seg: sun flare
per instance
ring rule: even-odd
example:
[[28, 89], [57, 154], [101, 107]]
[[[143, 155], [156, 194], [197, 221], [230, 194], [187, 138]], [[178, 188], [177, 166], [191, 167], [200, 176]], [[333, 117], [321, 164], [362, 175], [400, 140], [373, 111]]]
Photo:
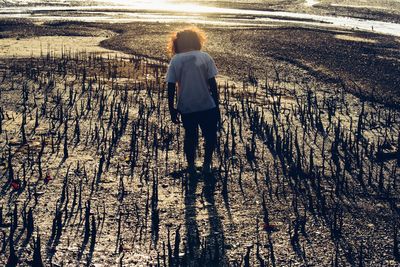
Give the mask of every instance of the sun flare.
[[189, 13], [208, 13], [215, 12], [216, 7], [205, 6], [196, 4], [182, 3], [173, 2], [169, 0], [142, 0], [138, 1], [126, 0], [111, 0], [111, 2], [117, 5], [121, 5], [137, 9], [138, 10], [166, 11], [168, 12]]

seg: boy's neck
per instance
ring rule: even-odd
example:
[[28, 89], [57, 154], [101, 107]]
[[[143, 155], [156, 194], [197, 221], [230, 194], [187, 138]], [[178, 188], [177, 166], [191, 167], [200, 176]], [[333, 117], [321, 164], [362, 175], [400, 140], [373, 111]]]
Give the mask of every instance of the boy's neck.
[[200, 50], [192, 49], [186, 49], [188, 50], [184, 50], [179, 53], [185, 53], [194, 51], [198, 51]]

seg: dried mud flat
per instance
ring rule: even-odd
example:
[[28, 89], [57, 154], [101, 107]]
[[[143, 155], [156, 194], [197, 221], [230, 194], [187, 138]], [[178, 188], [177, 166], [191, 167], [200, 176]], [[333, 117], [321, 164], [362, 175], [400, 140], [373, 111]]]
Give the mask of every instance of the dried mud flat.
[[[332, 29], [326, 29], [310, 26], [296, 26], [292, 24], [274, 22], [267, 27], [256, 28], [252, 27], [235, 27], [203, 26], [208, 36], [208, 41], [205, 48], [214, 58], [221, 73], [234, 79], [239, 82], [251, 73], [261, 79], [275, 72], [275, 65], [284, 64], [297, 73], [301, 72], [322, 82], [336, 87], [340, 87], [362, 99], [381, 103], [398, 109], [400, 105], [400, 38], [393, 36], [370, 33], [354, 30]], [[33, 39], [37, 45], [39, 38], [50, 39], [55, 36], [62, 37], [68, 44], [68, 37], [89, 37], [100, 40], [101, 47], [119, 51], [129, 54], [141, 55], [167, 62], [166, 41], [171, 32], [189, 24], [141, 23], [93, 23], [60, 21], [44, 22], [33, 22], [29, 20], [17, 19], [2, 19], [0, 23], [0, 40], [8, 40], [17, 39], [28, 44]], [[27, 51], [41, 49], [32, 44]], [[43, 43], [42, 51], [46, 53], [47, 44]], [[60, 50], [61, 46], [53, 46], [52, 50]]]
[[189, 179], [184, 171], [183, 146], [183, 129], [172, 124], [169, 119], [164, 78], [166, 63], [138, 56], [107, 54], [102, 50], [81, 52], [65, 48], [58, 52], [42, 50], [39, 56], [27, 58], [1, 58], [0, 63], [0, 158], [1, 162], [0, 264], [30, 266], [103, 266], [329, 266], [359, 265], [364, 266], [395, 266], [399, 264], [399, 213], [400, 115], [398, 110], [360, 99], [333, 85], [320, 83], [312, 77], [285, 64], [274, 64], [274, 71], [260, 79], [252, 71], [238, 84], [226, 78], [219, 79], [223, 122], [220, 130], [212, 175]]

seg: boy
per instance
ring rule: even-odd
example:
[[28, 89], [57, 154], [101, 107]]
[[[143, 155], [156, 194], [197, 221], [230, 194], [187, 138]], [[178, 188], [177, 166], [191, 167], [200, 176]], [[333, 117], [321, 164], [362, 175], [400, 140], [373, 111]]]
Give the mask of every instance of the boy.
[[[200, 51], [206, 39], [204, 33], [197, 28], [190, 28], [174, 33], [171, 38], [168, 47], [172, 58], [169, 65], [166, 78], [168, 85], [168, 102], [171, 119], [175, 124], [179, 124], [178, 113], [180, 114], [185, 131], [184, 146], [184, 150], [188, 165], [188, 171], [190, 175], [196, 174], [195, 158], [198, 141], [198, 126], [200, 126], [205, 140], [205, 149], [203, 165], [202, 169], [204, 174], [211, 174], [211, 167], [212, 155], [216, 145], [217, 131], [217, 125], [220, 119], [219, 102], [215, 77], [218, 73], [213, 59], [207, 53]], [[177, 90], [177, 108], [174, 107], [174, 99]], [[176, 91], [176, 83], [179, 85]]]

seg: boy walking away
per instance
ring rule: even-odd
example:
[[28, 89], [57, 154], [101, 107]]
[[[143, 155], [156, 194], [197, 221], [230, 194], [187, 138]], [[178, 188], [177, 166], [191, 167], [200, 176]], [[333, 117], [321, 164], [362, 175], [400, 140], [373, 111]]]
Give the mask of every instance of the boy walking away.
[[[172, 58], [169, 65], [166, 78], [168, 85], [168, 103], [172, 122], [176, 124], [180, 123], [178, 116], [179, 113], [185, 130], [184, 149], [188, 165], [187, 170], [190, 175], [196, 175], [196, 170], [195, 161], [198, 142], [198, 128], [200, 127], [205, 140], [205, 149], [203, 165], [202, 169], [204, 174], [211, 174], [212, 155], [216, 145], [217, 131], [217, 125], [220, 120], [219, 101], [217, 90], [217, 84], [215, 78], [217, 71], [214, 61], [208, 53], [201, 51], [206, 39], [204, 33], [196, 27], [192, 27], [174, 33], [169, 40], [168, 49]], [[175, 100], [175, 95], [177, 95], [177, 104], [176, 109], [174, 104]]]

